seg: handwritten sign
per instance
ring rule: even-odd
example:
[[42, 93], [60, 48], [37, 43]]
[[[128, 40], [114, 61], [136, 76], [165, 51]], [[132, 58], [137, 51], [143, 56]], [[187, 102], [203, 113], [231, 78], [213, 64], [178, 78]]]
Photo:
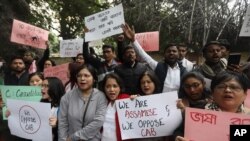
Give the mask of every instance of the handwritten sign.
[[[225, 112], [221, 112], [215, 111], [205, 110], [190, 108], [186, 108], [185, 117], [185, 138], [189, 139], [189, 141], [229, 141], [230, 124], [231, 125], [239, 125], [250, 124], [250, 116], [248, 115], [240, 114]], [[196, 132], [199, 131], [199, 133]]]
[[67, 75], [68, 73], [68, 63], [60, 65], [58, 65], [53, 67], [45, 68], [44, 71], [44, 76], [47, 77], [56, 77], [60, 79], [63, 83], [64, 85], [69, 79]]
[[11, 113], [11, 114], [8, 118], [8, 125], [12, 135], [15, 135], [23, 138], [36, 140], [45, 141], [52, 141], [52, 128], [49, 124], [49, 120], [51, 105], [50, 103], [30, 102], [19, 100], [15, 100], [9, 99], [8, 98], [7, 103], [8, 108]]
[[247, 9], [245, 17], [244, 16], [244, 21], [241, 29], [240, 34], [239, 36], [243, 36], [248, 37], [250, 36], [250, 4]]
[[244, 106], [247, 106], [245, 107], [250, 108], [250, 89], [248, 89], [247, 92], [247, 96], [244, 102]]
[[111, 8], [95, 14], [85, 17], [85, 25], [89, 30], [90, 31], [85, 33], [85, 40], [87, 41], [91, 41], [101, 39], [117, 34], [122, 33], [121, 25], [125, 23], [124, 19], [124, 15], [123, 8], [122, 4], [119, 4], [118, 6]]
[[[7, 99], [16, 99], [28, 101], [40, 101], [42, 97], [41, 91], [41, 87], [35, 86], [10, 86], [0, 85], [0, 91], [2, 95], [3, 102], [6, 103]], [[3, 119], [8, 119], [5, 116], [6, 109], [6, 105], [5, 104], [2, 111], [3, 113]]]
[[77, 54], [82, 53], [83, 41], [83, 39], [74, 39], [70, 40], [61, 40], [60, 43], [60, 56], [63, 57], [76, 57]]
[[28, 45], [33, 47], [45, 49], [46, 47], [46, 46], [45, 42], [48, 41], [48, 37], [49, 31], [47, 31], [38, 27], [22, 22], [14, 19], [13, 22], [11, 37], [11, 42], [13, 42], [21, 44]]
[[176, 105], [176, 101], [178, 98], [176, 90], [175, 92], [172, 92], [138, 97], [132, 101], [130, 99], [116, 100], [116, 107], [117, 109], [121, 134], [123, 140], [133, 138], [148, 138], [153, 137], [166, 136], [171, 135], [181, 122], [182, 119], [180, 110], [177, 109]]
[[135, 34], [135, 38], [139, 43], [145, 51], [159, 51], [159, 32], [157, 31], [153, 32], [151, 32], [139, 33]]

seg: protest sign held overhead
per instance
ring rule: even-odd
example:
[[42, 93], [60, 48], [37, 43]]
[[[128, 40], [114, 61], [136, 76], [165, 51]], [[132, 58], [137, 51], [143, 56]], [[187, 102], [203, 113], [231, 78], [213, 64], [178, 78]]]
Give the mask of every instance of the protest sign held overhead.
[[178, 98], [176, 90], [175, 92], [171, 92], [146, 96], [137, 97], [136, 99], [132, 100], [128, 99], [118, 100], [116, 102], [116, 107], [117, 109], [121, 134], [123, 140], [127, 139], [136, 138], [146, 138], [164, 136], [172, 135], [173, 131], [178, 127], [182, 119], [181, 115], [181, 111], [176, 107], [176, 102]]
[[48, 37], [49, 31], [47, 31], [41, 28], [25, 23], [14, 19], [13, 22], [11, 37], [11, 42], [13, 42], [17, 43], [34, 47], [44, 49], [46, 49], [47, 46], [45, 42], [48, 41]]
[[250, 4], [248, 7], [245, 15], [243, 24], [241, 28], [240, 35], [238, 36], [242, 36], [249, 37], [250, 35]]
[[85, 17], [85, 25], [89, 30], [89, 31], [85, 33], [85, 40], [88, 41], [92, 41], [105, 38], [110, 36], [118, 34], [123, 32], [121, 26], [121, 25], [125, 23], [124, 18], [124, 13], [122, 4], [119, 4], [118, 6], [111, 8], [95, 14]]
[[49, 120], [51, 105], [50, 103], [30, 102], [25, 101], [21, 100], [16, 100], [8, 99], [7, 102], [8, 109], [11, 113], [11, 114], [8, 118], [8, 124], [11, 134], [14, 135], [24, 138], [39, 141], [52, 141], [52, 128], [49, 124]]
[[139, 43], [145, 51], [159, 51], [159, 32], [157, 31], [153, 32], [149, 32], [141, 33], [137, 33], [135, 34], [135, 38]]
[[73, 39], [71, 40], [61, 40], [60, 43], [60, 57], [76, 57], [77, 54], [82, 53], [83, 41], [83, 39]]

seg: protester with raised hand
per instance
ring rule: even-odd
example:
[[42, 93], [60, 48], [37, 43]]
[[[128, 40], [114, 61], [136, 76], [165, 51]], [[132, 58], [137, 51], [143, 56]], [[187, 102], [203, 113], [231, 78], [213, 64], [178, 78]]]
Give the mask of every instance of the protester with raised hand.
[[103, 61], [99, 58], [95, 57], [92, 55], [91, 54], [88, 45], [88, 43], [84, 43], [83, 48], [83, 54], [85, 59], [87, 63], [91, 64], [92, 66], [96, 68], [98, 77], [98, 85], [100, 86], [99, 89], [102, 85], [102, 82], [105, 76], [106, 75], [112, 72], [114, 72], [114, 68], [120, 63], [115, 60], [115, 50], [114, 46], [105, 44], [105, 45], [102, 46], [102, 49], [104, 61]]
[[131, 95], [138, 94], [139, 92], [139, 87], [137, 87], [134, 83], [138, 82], [139, 78], [142, 74], [144, 72], [148, 69], [146, 65], [138, 61], [137, 60], [137, 56], [135, 50], [132, 46], [128, 45], [124, 48], [123, 53], [123, 63], [117, 66], [114, 70], [114, 72], [118, 74], [123, 80], [125, 85], [125, 93], [127, 93]]
[[123, 25], [123, 29], [124, 33], [128, 39], [132, 42], [134, 48], [141, 59], [147, 63], [148, 63], [152, 70], [154, 70], [156, 75], [157, 75], [160, 82], [161, 91], [163, 92], [167, 92], [174, 91], [178, 90], [180, 86], [180, 81], [181, 77], [186, 71], [185, 67], [183, 67], [181, 63], [178, 62], [179, 54], [178, 50], [177, 45], [173, 44], [170, 44], [165, 47], [164, 52], [164, 61], [162, 62], [158, 62], [156, 61], [144, 51], [140, 45], [135, 39], [135, 34], [134, 30], [130, 28], [128, 24], [124, 24], [126, 25]]

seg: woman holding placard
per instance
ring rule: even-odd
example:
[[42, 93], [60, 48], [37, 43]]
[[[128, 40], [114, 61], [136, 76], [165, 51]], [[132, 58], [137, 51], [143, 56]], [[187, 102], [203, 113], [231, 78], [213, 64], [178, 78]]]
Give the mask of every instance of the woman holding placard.
[[77, 69], [76, 73], [77, 83], [78, 87], [72, 90], [67, 93], [62, 97], [60, 105], [59, 118], [59, 141], [74, 141], [78, 140], [91, 141], [98, 141], [101, 139], [101, 135], [100, 130], [103, 124], [105, 116], [107, 105], [107, 100], [105, 96], [102, 92], [95, 88], [95, 84], [97, 81], [97, 76], [95, 71], [93, 67], [89, 65], [83, 65]]
[[[159, 82], [158, 78], [153, 71], [149, 70], [145, 71], [139, 78], [138, 86], [140, 89], [140, 94], [141, 96], [145, 96], [154, 94], [161, 93]], [[169, 139], [169, 137], [154, 137], [152, 138], [148, 138], [134, 139], [134, 141], [166, 141], [164, 140], [168, 141]]]
[[203, 109], [206, 104], [212, 99], [211, 94], [211, 92], [205, 87], [205, 83], [204, 76], [198, 72], [192, 71], [193, 72], [189, 72], [184, 75], [181, 80], [181, 83], [179, 91], [179, 96], [180, 100], [178, 100], [177, 105], [177, 107], [183, 110], [184, 110], [185, 107], [199, 108]]
[[159, 82], [158, 78], [153, 71], [148, 70], [144, 72], [139, 78], [138, 86], [140, 89], [140, 95], [147, 95], [156, 94], [161, 92], [159, 85], [160, 81]]
[[[204, 106], [209, 102], [207, 101], [211, 101], [212, 97], [211, 96], [211, 92], [205, 87], [205, 83], [204, 76], [198, 72], [192, 71], [187, 73], [182, 77], [179, 92], [179, 98], [180, 98], [177, 102], [177, 107], [183, 111], [185, 110], [185, 107], [199, 108], [204, 109]], [[181, 125], [175, 130], [174, 135], [175, 136], [183, 136], [184, 132], [184, 120]]]
[[[116, 109], [115, 101], [118, 99], [130, 98], [133, 99], [137, 96], [135, 95], [130, 95], [122, 93], [124, 89], [123, 83], [121, 79], [118, 75], [114, 73], [109, 73], [111, 74], [106, 75], [103, 81], [103, 84], [102, 88], [106, 95], [109, 101], [106, 114], [102, 132], [102, 137], [101, 141], [122, 141], [121, 136], [120, 125], [119, 127], [118, 117]], [[156, 87], [154, 81], [150, 80], [149, 84], [150, 83], [154, 83], [148, 87], [144, 88], [142, 88], [142, 91], [144, 95], [151, 94], [154, 92]], [[137, 140], [144, 141], [148, 140], [153, 141], [161, 141], [162, 138], [151, 138], [149, 139], [133, 139], [134, 141]], [[148, 77], [147, 79], [142, 79], [143, 83], [145, 81], [149, 81]], [[145, 75], [148, 75], [148, 71], [147, 74], [145, 71]], [[143, 77], [144, 76], [140, 77], [143, 78]]]
[[[243, 103], [246, 98], [247, 94], [247, 90], [249, 87], [249, 80], [244, 74], [230, 71], [225, 71], [227, 72], [220, 73], [215, 76], [212, 80], [211, 85], [211, 90], [213, 98], [213, 101], [205, 105], [205, 109], [210, 110], [228, 112], [246, 114], [250, 114], [250, 110], [244, 107]], [[176, 141], [186, 141], [188, 140], [180, 136], [176, 136]]]
[[107, 111], [105, 116], [105, 120], [103, 126], [102, 137], [101, 141], [122, 141], [121, 137], [121, 133], [118, 120], [118, 117], [115, 104], [115, 100], [120, 99], [128, 98], [131, 97], [127, 94], [122, 94], [122, 92], [124, 88], [123, 83], [122, 81], [118, 75], [114, 73], [109, 73], [111, 74], [106, 75], [103, 81], [103, 85], [102, 88], [105, 93], [107, 98], [108, 98], [109, 103], [108, 104]]

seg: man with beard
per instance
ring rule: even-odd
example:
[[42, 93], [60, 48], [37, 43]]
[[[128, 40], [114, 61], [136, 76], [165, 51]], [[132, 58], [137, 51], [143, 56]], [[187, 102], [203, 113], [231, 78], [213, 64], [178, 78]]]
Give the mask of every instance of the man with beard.
[[217, 41], [212, 41], [210, 42], [209, 42], [204, 46], [202, 52], [203, 50], [203, 57], [205, 58], [205, 62], [196, 68], [195, 71], [199, 71], [205, 77], [206, 85], [207, 88], [210, 88], [210, 85], [211, 81], [215, 75], [225, 70], [227, 66], [221, 59], [222, 55], [221, 48], [221, 43]]
[[179, 54], [177, 46], [174, 44], [168, 44], [164, 50], [164, 61], [160, 62], [158, 62], [146, 53], [140, 45], [135, 39], [135, 33], [133, 29], [131, 29], [127, 24], [123, 26], [123, 31], [126, 36], [132, 43], [136, 52], [140, 56], [142, 60], [148, 63], [152, 70], [154, 70], [160, 81], [160, 87], [162, 91], [163, 92], [178, 91], [180, 84], [180, 80], [181, 76], [186, 72], [185, 66], [184, 68], [181, 63], [178, 62]]
[[4, 84], [7, 85], [29, 85], [28, 80], [29, 74], [27, 70], [25, 68], [25, 64], [23, 58], [19, 56], [14, 56], [11, 60], [11, 62], [10, 67], [11, 71], [10, 73], [5, 75], [4, 80]]
[[136, 55], [135, 51], [133, 47], [128, 45], [128, 46], [123, 49], [123, 56], [122, 61], [123, 59], [123, 64], [121, 64], [116, 67], [115, 66], [114, 72], [120, 76], [123, 80], [125, 86], [125, 90], [124, 92], [128, 94], [139, 94], [139, 89], [136, 84], [139, 80], [139, 77], [147, 70], [147, 66], [145, 64], [141, 63], [136, 60]]

